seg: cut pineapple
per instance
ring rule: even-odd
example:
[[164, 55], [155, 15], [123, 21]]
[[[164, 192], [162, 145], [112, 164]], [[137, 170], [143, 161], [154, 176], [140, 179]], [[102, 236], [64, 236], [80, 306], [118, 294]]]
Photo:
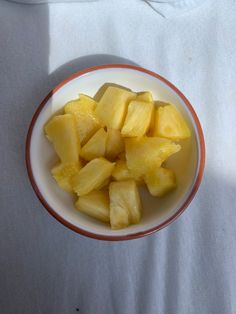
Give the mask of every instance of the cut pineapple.
[[97, 104], [91, 97], [82, 94], [78, 94], [80, 98], [69, 102], [64, 106], [64, 112], [73, 114], [76, 118], [77, 124], [81, 145], [84, 145], [89, 139], [101, 126], [95, 114], [95, 111]]
[[113, 171], [112, 174], [113, 179], [117, 181], [121, 181], [126, 180], [133, 179], [135, 180], [137, 185], [141, 185], [144, 183], [142, 179], [134, 176], [128, 168], [127, 165], [127, 163], [125, 159], [121, 159], [117, 161]]
[[126, 160], [126, 155], [125, 151], [124, 151], [120, 153], [117, 157], [119, 160]]
[[189, 128], [181, 113], [177, 110], [175, 106], [171, 105], [166, 105], [166, 106], [158, 108], [155, 115], [155, 120], [154, 133], [153, 131], [154, 136], [159, 136], [169, 138], [173, 140], [177, 140], [189, 138], [191, 135], [190, 129]]
[[189, 128], [181, 113], [172, 105], [159, 101], [154, 101], [151, 92], [146, 91], [137, 93], [112, 83], [106, 83], [99, 90], [93, 98], [86, 95], [80, 94], [78, 99], [68, 102], [64, 107], [65, 114], [56, 116], [45, 125], [45, 132], [48, 138], [52, 143], [61, 161], [51, 171], [52, 175], [62, 189], [71, 193], [75, 192], [79, 197], [75, 205], [79, 211], [101, 221], [110, 223], [112, 229], [120, 229], [139, 222], [141, 218], [142, 207], [137, 184], [146, 184], [151, 195], [161, 197], [176, 187], [176, 180], [174, 171], [163, 167], [163, 163], [173, 154], [180, 150], [181, 146], [173, 142], [190, 137], [191, 133]]
[[111, 178], [110, 177], [106, 179], [101, 183], [101, 184], [96, 187], [96, 190], [100, 190], [108, 187], [109, 183], [110, 185]]
[[136, 95], [135, 93], [128, 91], [124, 89], [112, 86], [109, 86], [104, 93], [99, 102], [96, 109], [96, 113], [99, 119], [103, 125], [109, 127], [107, 128], [120, 129], [122, 127], [127, 110], [128, 103], [133, 99], [135, 99]]
[[143, 136], [147, 131], [150, 126], [150, 124], [154, 107], [153, 102], [148, 102], [138, 101], [134, 100], [136, 101], [131, 101], [128, 106], [128, 112], [125, 120], [124, 125], [121, 131], [121, 134], [126, 137], [130, 137]]
[[107, 190], [104, 190], [100, 191], [93, 191], [86, 195], [82, 196], [81, 195], [75, 205], [78, 210], [84, 213], [101, 221], [105, 222], [109, 222], [110, 220], [109, 199], [109, 195]]
[[131, 179], [133, 179], [131, 174], [128, 168], [125, 160], [119, 160], [117, 161], [112, 173], [112, 177], [117, 181], [121, 181]]
[[155, 124], [155, 117], [156, 109], [154, 108], [152, 112], [152, 114], [150, 122], [149, 128], [147, 132], [147, 136], [153, 136], [154, 132]]
[[127, 166], [131, 173], [135, 179], [141, 179], [146, 173], [151, 171], [156, 168], [161, 166], [161, 165], [168, 157], [177, 152], [181, 149], [181, 146], [172, 142], [171, 140], [162, 138], [154, 137], [142, 137], [140, 138], [125, 138], [125, 144], [126, 154]]
[[79, 93], [79, 98], [83, 104], [82, 106], [84, 107], [84, 112], [86, 112], [86, 110], [89, 110], [90, 113], [91, 109], [93, 111], [96, 109], [97, 103], [93, 98], [85, 94]]
[[107, 160], [106, 159], [101, 157], [102, 158], [98, 158], [94, 159], [84, 166], [79, 172], [79, 173], [72, 178], [72, 183], [74, 191], [78, 194], [78, 196], [84, 195], [87, 194], [93, 190], [99, 188], [105, 181], [107, 179], [110, 177], [112, 172], [115, 165], [115, 163], [112, 163]]
[[137, 97], [136, 100], [148, 102], [153, 102], [153, 98], [151, 92], [145, 91], [146, 92], [141, 92], [137, 93]]
[[60, 163], [53, 167], [51, 171], [52, 175], [57, 182], [60, 187], [64, 190], [70, 193], [73, 193], [73, 189], [71, 180], [74, 175], [78, 174], [81, 167], [80, 163]]
[[130, 223], [134, 223], [134, 224], [139, 222], [141, 218], [142, 207], [141, 202], [136, 184], [134, 180], [130, 180], [126, 181], [112, 182], [109, 187], [110, 205], [110, 221], [112, 229], [119, 229], [127, 227]]
[[94, 111], [95, 111], [97, 105], [96, 101], [92, 98], [88, 96], [83, 94], [79, 94], [79, 98], [68, 102], [69, 103], [66, 103], [64, 107], [64, 111], [65, 113], [78, 114], [86, 114], [90, 115], [90, 114], [94, 115]]
[[176, 181], [175, 174], [173, 170], [160, 167], [146, 174], [144, 179], [149, 191], [151, 195], [155, 196], [159, 196], [159, 197], [164, 195], [175, 188], [176, 186]]
[[148, 136], [158, 136], [156, 135], [155, 134], [155, 126], [157, 122], [155, 121], [157, 117], [156, 111], [157, 113], [157, 109], [156, 107], [163, 106], [167, 105], [167, 103], [160, 101], [155, 101], [154, 103], [154, 107], [155, 107], [153, 111], [152, 114], [152, 116], [149, 129], [148, 134]]
[[108, 82], [106, 83], [105, 83], [98, 89], [93, 98], [94, 98], [95, 101], [99, 102], [104, 94], [108, 88], [112, 86], [113, 87], [115, 87], [123, 90], [130, 91], [131, 93], [131, 89], [128, 88], [121, 85], [114, 83]]
[[65, 163], [78, 162], [79, 158], [79, 153], [80, 147], [79, 138], [76, 126], [76, 122], [74, 116], [70, 114], [66, 114], [60, 115], [54, 117], [46, 124], [45, 128], [45, 132], [48, 138], [53, 144], [55, 150], [62, 162]]
[[86, 160], [91, 160], [95, 158], [102, 157], [105, 155], [106, 150], [107, 136], [108, 136], [106, 131], [102, 128], [96, 132], [82, 148], [80, 152], [81, 157]]
[[111, 160], [114, 160], [120, 153], [124, 151], [124, 141], [119, 130], [112, 129], [108, 129], [107, 131], [108, 135], [106, 149], [106, 157]]

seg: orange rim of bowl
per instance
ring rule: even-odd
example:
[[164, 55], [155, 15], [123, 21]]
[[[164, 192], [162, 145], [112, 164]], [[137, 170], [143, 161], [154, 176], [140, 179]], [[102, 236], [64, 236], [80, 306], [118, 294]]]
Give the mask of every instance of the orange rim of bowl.
[[[192, 201], [200, 185], [203, 175], [205, 164], [205, 145], [203, 132], [198, 118], [192, 106], [186, 97], [171, 83], [168, 80], [156, 73], [140, 67], [131, 65], [121, 64], [108, 64], [104, 65], [91, 67], [75, 73], [64, 80], [59, 84], [50, 92], [41, 103], [35, 112], [31, 121], [26, 138], [25, 155], [26, 165], [29, 178], [32, 186], [38, 198], [42, 204], [52, 216], [65, 226], [74, 231], [82, 235], [99, 240], [115, 241], [136, 239], [151, 234], [160, 230], [174, 221], [179, 217]], [[36, 122], [42, 110], [52, 96], [54, 94], [61, 88], [70, 81], [85, 74], [99, 70], [110, 68], [130, 69], [147, 74], [163, 82], [173, 90], [183, 101], [190, 112], [196, 126], [199, 142], [198, 151], [200, 152], [199, 157], [199, 161], [198, 172], [194, 184], [185, 201], [172, 216], [160, 224], [144, 231], [129, 234], [113, 236], [93, 233], [78, 227], [72, 224], [60, 216], [48, 203], [41, 193], [38, 187], [32, 171], [30, 152], [31, 140], [33, 130]]]

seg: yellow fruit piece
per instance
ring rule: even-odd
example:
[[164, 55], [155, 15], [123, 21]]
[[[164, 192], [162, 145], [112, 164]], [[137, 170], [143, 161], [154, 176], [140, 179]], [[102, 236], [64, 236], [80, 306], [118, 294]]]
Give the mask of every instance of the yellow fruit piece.
[[64, 111], [65, 113], [78, 114], [82, 114], [80, 113], [87, 114], [91, 114], [93, 115], [97, 105], [96, 101], [92, 98], [88, 96], [83, 94], [79, 94], [79, 98], [68, 102], [68, 104], [67, 102], [64, 107]]
[[126, 160], [124, 159], [119, 159], [116, 163], [116, 164], [112, 173], [112, 176], [114, 180], [119, 181], [127, 180], [131, 179], [135, 180], [137, 185], [140, 185], [144, 183], [142, 179], [134, 176], [129, 169], [128, 169]]
[[76, 126], [76, 122], [74, 116], [70, 114], [66, 114], [60, 115], [54, 117], [46, 124], [45, 128], [45, 132], [48, 138], [53, 144], [55, 150], [59, 157], [63, 163], [78, 162], [79, 158], [79, 154], [80, 146], [79, 138]]
[[92, 98], [86, 95], [80, 94], [79, 95], [80, 98], [69, 102], [64, 106], [64, 111], [65, 113], [69, 113], [74, 115], [76, 119], [81, 145], [84, 145], [89, 139], [101, 126], [95, 114], [95, 111], [97, 104]]
[[110, 177], [106, 179], [101, 183], [101, 184], [96, 187], [96, 190], [100, 190], [106, 188], [107, 188], [110, 183], [111, 180]]
[[119, 160], [126, 160], [126, 155], [125, 151], [124, 151], [120, 153], [117, 157]]
[[175, 188], [176, 188], [176, 180], [174, 171], [170, 169], [160, 167], [151, 172], [147, 173], [145, 176], [145, 182], [151, 195], [155, 196], [159, 196], [159, 197], [164, 195]]
[[136, 184], [134, 180], [129, 180], [127, 181], [112, 182], [109, 187], [110, 205], [110, 221], [112, 229], [119, 229], [124, 228], [133, 223], [134, 224], [139, 222], [141, 218], [142, 207], [140, 198], [138, 190]]
[[73, 193], [73, 189], [71, 180], [73, 176], [79, 173], [80, 167], [81, 169], [80, 163], [69, 163], [63, 164], [65, 163], [60, 163], [53, 167], [51, 171], [52, 175], [57, 182], [61, 189], [62, 189], [70, 193]]
[[89, 107], [89, 111], [90, 109], [94, 111], [96, 109], [97, 103], [94, 99], [94, 98], [91, 97], [85, 94], [79, 93], [78, 96], [79, 94], [79, 99], [85, 104], [87, 104], [83, 106], [85, 107], [85, 106]]
[[80, 196], [78, 200], [75, 204], [76, 208], [80, 211], [103, 222], [109, 222], [110, 220], [109, 198], [109, 195], [107, 190], [103, 190], [101, 191], [93, 191], [86, 195], [82, 196]]
[[105, 155], [106, 149], [107, 137], [108, 135], [106, 131], [102, 128], [96, 132], [82, 148], [80, 152], [81, 157], [86, 160], [91, 160], [95, 158], [102, 157]]
[[122, 126], [124, 121], [127, 110], [128, 103], [132, 100], [136, 98], [136, 94], [121, 88], [112, 86], [109, 86], [105, 91], [98, 104], [96, 109], [96, 113], [99, 119], [104, 126], [115, 129], [119, 130]]
[[152, 116], [152, 114], [154, 107], [153, 102], [148, 102], [138, 101], [134, 100], [129, 103], [128, 107], [128, 111], [123, 127], [121, 131], [122, 136], [129, 137], [133, 137], [142, 136], [146, 133], [149, 128]]
[[125, 160], [119, 160], [117, 161], [112, 173], [112, 177], [117, 181], [121, 181], [131, 179], [133, 179], [131, 174], [128, 168]]
[[154, 132], [155, 124], [155, 116], [156, 110], [155, 107], [152, 113], [151, 119], [148, 131], [147, 132], [147, 136], [153, 136]]
[[77, 196], [85, 195], [92, 191], [93, 190], [98, 189], [105, 181], [107, 179], [110, 177], [112, 172], [115, 165], [115, 163], [112, 163], [107, 160], [106, 159], [101, 157], [102, 158], [98, 158], [94, 159], [85, 165], [79, 172], [79, 173], [72, 178], [72, 183], [74, 191], [79, 195]]
[[168, 106], [160, 107], [158, 108], [155, 115], [155, 120], [154, 133], [153, 131], [154, 136], [157, 136], [169, 138], [173, 140], [179, 140], [188, 138], [192, 135], [191, 134], [190, 130], [184, 118], [181, 113], [177, 110], [175, 106], [171, 105], [166, 105]]
[[125, 87], [121, 85], [115, 83], [111, 83], [107, 82], [109, 83], [105, 83], [98, 89], [93, 98], [95, 101], [99, 102], [106, 91], [109, 87], [115, 87], [120, 89], [130, 91], [131, 93], [131, 89]]
[[154, 104], [154, 109], [152, 113], [152, 116], [149, 129], [148, 134], [148, 136], [156, 136], [158, 135], [154, 135], [155, 131], [156, 119], [157, 115], [156, 114], [158, 105], [159, 106], [163, 106], [167, 105], [167, 103], [160, 101], [155, 101]]
[[125, 144], [126, 154], [127, 166], [133, 176], [137, 179], [141, 179], [145, 174], [154, 169], [161, 166], [161, 165], [168, 157], [177, 152], [181, 149], [181, 146], [175, 143], [168, 139], [161, 138], [155, 137], [142, 137], [138, 138], [125, 138]]
[[120, 153], [124, 151], [124, 141], [119, 130], [112, 129], [108, 129], [107, 131], [108, 137], [107, 136], [106, 153], [106, 157], [111, 160], [114, 160]]
[[136, 100], [148, 102], [153, 102], [153, 98], [151, 92], [145, 91], [146, 92], [141, 92], [137, 93], [137, 97]]

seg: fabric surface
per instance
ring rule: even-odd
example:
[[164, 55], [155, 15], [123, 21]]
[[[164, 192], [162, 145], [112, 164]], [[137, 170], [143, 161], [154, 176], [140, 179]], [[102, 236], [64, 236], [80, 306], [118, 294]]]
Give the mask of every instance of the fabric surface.
[[[140, 0], [138, 1], [143, 1], [147, 3], [151, 8], [162, 16], [165, 17], [169, 17], [172, 15], [176, 15], [177, 13], [181, 14], [185, 13], [189, 10], [195, 8], [200, 5], [206, 2], [208, 0]], [[64, 2], [62, 3], [77, 2], [102, 1], [104, 0], [7, 0], [13, 2], [27, 4], [32, 4], [53, 3], [59, 3]], [[117, 5], [117, 2], [113, 2], [114, 5]]]
[[168, 17], [175, 16], [178, 14], [182, 14], [186, 13], [190, 10], [194, 9], [199, 6], [204, 4], [209, 0], [145, 0], [147, 4], [149, 4], [151, 8], [162, 16], [164, 17]]
[[68, 3], [73, 2], [71, 3], [76, 2], [87, 2], [104, 1], [102, 0], [6, 0], [8, 1], [15, 2], [13, 3], [31, 4], [36, 5], [34, 4], [39, 4], [56, 3]]
[[[54, 314], [80, 313], [90, 314], [236, 314], [236, 148], [235, 144], [236, 128], [236, 88], [236, 6], [235, 1], [227, 0], [208, 1], [179, 16], [177, 9], [170, 17], [164, 18], [143, 1], [133, 0], [104, 0], [104, 1], [57, 4], [25, 5], [0, 1], [0, 163], [2, 180], [0, 186], [0, 314], [29, 314], [33, 313]], [[27, 177], [24, 159], [24, 142], [31, 117], [40, 102], [53, 86], [72, 73], [89, 66], [112, 62], [137, 64], [157, 72], [173, 82], [190, 100], [200, 118], [205, 135], [207, 154], [205, 174], [202, 184], [194, 200], [182, 216], [170, 226], [151, 236], [127, 242], [110, 243], [85, 238], [67, 229], [50, 216], [36, 198]]]

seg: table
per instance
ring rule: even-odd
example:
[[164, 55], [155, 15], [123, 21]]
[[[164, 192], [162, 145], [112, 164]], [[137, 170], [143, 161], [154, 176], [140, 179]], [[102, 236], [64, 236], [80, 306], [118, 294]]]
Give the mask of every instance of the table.
[[[178, 10], [170, 16], [162, 16], [142, 0], [105, 1], [92, 2], [28, 5], [0, 1], [0, 159], [1, 171], [0, 200], [0, 314], [29, 314], [33, 313], [54, 314], [80, 313], [90, 314], [236, 314], [236, 146], [235, 142], [236, 134], [236, 3], [232, 0], [206, 1], [202, 4], [188, 10]], [[205, 135], [207, 154], [205, 175], [197, 196], [184, 214], [170, 226], [151, 236], [132, 241], [112, 243], [88, 239], [67, 229], [50, 216], [36, 198], [27, 177], [24, 156], [24, 147], [27, 130], [32, 115], [40, 102], [49, 91], [64, 78], [72, 73], [87, 67], [104, 63], [125, 63], [136, 64], [157, 72], [171, 81], [189, 98], [201, 120]], [[156, 9], [162, 4], [154, 3]]]

